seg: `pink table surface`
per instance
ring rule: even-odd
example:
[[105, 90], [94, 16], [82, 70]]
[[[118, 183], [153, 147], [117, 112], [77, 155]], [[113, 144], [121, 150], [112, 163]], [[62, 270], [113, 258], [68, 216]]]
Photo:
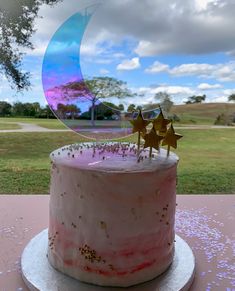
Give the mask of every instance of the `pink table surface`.
[[[196, 274], [194, 282], [190, 290], [193, 291], [213, 290], [224, 291], [235, 291], [235, 195], [178, 195], [178, 202], [176, 218], [176, 230], [177, 234], [187, 241], [193, 250], [196, 257]], [[0, 198], [0, 291], [24, 291], [28, 290], [21, 278], [20, 263], [21, 254], [24, 248], [32, 237], [48, 226], [48, 208], [49, 196], [36, 196], [30, 195], [24, 196], [2, 195]]]

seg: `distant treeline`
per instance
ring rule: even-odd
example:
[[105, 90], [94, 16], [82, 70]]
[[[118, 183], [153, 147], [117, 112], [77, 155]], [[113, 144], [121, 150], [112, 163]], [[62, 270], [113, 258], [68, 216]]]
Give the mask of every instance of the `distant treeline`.
[[4, 101], [0, 101], [0, 117], [25, 117], [46, 118], [56, 118], [54, 114], [52, 112], [48, 105], [44, 106], [46, 107], [41, 107], [40, 103], [36, 102], [32, 103], [27, 103], [17, 102], [12, 105], [9, 103]]

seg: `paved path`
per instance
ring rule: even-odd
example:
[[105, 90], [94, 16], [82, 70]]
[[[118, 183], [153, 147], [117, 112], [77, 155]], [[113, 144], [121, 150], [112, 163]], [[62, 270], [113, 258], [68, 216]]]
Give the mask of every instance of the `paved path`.
[[0, 130], [0, 134], [2, 131], [3, 133], [14, 132], [60, 132], [71, 131], [68, 129], [48, 129], [35, 124], [25, 123], [18, 122], [15, 124], [18, 124], [21, 128], [22, 129], [5, 130]]
[[[17, 132], [68, 132], [72, 130], [68, 129], [48, 129], [35, 124], [25, 123], [18, 122], [15, 124], [18, 124], [21, 128], [22, 129], [4, 130], [0, 130], [0, 133]], [[218, 126], [200, 125], [193, 125], [191, 126], [187, 125], [185, 126], [176, 126], [173, 128], [178, 129], [202, 129], [200, 130], [207, 129], [235, 129], [235, 126]]]
[[223, 126], [211, 125], [213, 126], [207, 125], [194, 125], [196, 126], [192, 125], [193, 126], [188, 125], [190, 126], [174, 126], [175, 129], [203, 129], [201, 130], [206, 129], [235, 129], [235, 126]]

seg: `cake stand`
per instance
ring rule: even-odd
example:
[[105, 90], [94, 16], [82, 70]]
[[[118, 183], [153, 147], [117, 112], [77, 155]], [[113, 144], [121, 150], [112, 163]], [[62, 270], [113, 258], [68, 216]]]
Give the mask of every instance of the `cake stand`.
[[29, 290], [34, 291], [116, 291], [120, 290], [137, 291], [185, 291], [189, 289], [193, 280], [195, 272], [195, 258], [191, 249], [187, 243], [183, 239], [176, 235], [175, 252], [173, 262], [166, 272], [154, 279], [145, 283], [144, 283], [127, 288], [102, 287], [81, 282], [61, 273], [53, 268], [50, 264], [47, 258], [48, 234], [48, 230], [45, 229], [31, 240], [25, 248], [22, 255], [21, 259], [22, 277]]

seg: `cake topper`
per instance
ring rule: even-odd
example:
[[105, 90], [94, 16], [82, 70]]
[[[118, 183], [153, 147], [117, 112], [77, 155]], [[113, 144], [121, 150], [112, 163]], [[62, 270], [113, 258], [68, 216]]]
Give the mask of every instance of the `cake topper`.
[[160, 111], [160, 112], [156, 119], [153, 120], [153, 125], [155, 130], [158, 131], [159, 131], [159, 135], [165, 136], [164, 135], [166, 134], [167, 130], [167, 126], [171, 121], [165, 118], [162, 111], [161, 107], [159, 105]]
[[[127, 81], [118, 79], [120, 75], [110, 74], [110, 70], [104, 70], [103, 65], [99, 68], [97, 64], [100, 62], [94, 58], [100, 58], [99, 54], [93, 55], [95, 69], [91, 70], [89, 65], [83, 65], [87, 62], [91, 63], [90, 59], [84, 58], [81, 47], [89, 46], [86, 42], [86, 31], [92, 28], [98, 29], [94, 24], [99, 22], [99, 18], [106, 10], [106, 3], [102, 3], [89, 6], [69, 17], [56, 31], [49, 42], [43, 59], [42, 72], [42, 81], [44, 93], [49, 106], [57, 118], [73, 131], [96, 142], [101, 141], [122, 138], [132, 133], [132, 127], [129, 121], [132, 120], [132, 111], [135, 110], [137, 104], [132, 107], [133, 100], [130, 98], [142, 95], [127, 83]], [[150, 121], [143, 121], [140, 116], [134, 124], [134, 131], [139, 132], [139, 140], [140, 138], [140, 133], [145, 134], [144, 130]], [[150, 101], [151, 106], [148, 116], [154, 119], [158, 113], [158, 105]], [[140, 130], [138, 128], [142, 121], [146, 123]], [[135, 98], [140, 101], [144, 98]], [[164, 131], [164, 123], [161, 130]], [[138, 104], [139, 107], [144, 104]]]
[[144, 136], [146, 133], [147, 128], [146, 130], [147, 125], [152, 121], [145, 120], [143, 117], [141, 109], [140, 108], [138, 115], [136, 119], [132, 120], [130, 120], [130, 122], [133, 126], [133, 128], [132, 132], [134, 133], [138, 132], [138, 143], [137, 141], [138, 149], [138, 156], [140, 152], [140, 148], [141, 132]]
[[[145, 120], [143, 117], [142, 112], [140, 109], [136, 119], [130, 121], [133, 127], [133, 133], [138, 132], [138, 143], [137, 141], [138, 149], [138, 158], [140, 153], [141, 136], [141, 132], [145, 142], [143, 148], [150, 148], [149, 153], [149, 157], [152, 158], [152, 150], [153, 148], [160, 152], [160, 146], [162, 140], [162, 146], [168, 145], [167, 152], [167, 158], [170, 154], [170, 147], [177, 148], [177, 141], [183, 136], [174, 132], [175, 131], [172, 123], [169, 119], [165, 118], [161, 108], [159, 105], [160, 110], [159, 114], [155, 119], [151, 120]], [[152, 122], [152, 127], [149, 132], [147, 126]], [[167, 126], [171, 123], [170, 127]]]
[[172, 124], [171, 125], [166, 134], [162, 143], [162, 146], [166, 145], [168, 146], [167, 155], [168, 157], [170, 152], [170, 147], [172, 147], [176, 149], [177, 147], [177, 140], [178, 140], [183, 137], [182, 135], [175, 133], [175, 131]]
[[145, 134], [144, 138], [145, 142], [144, 144], [144, 148], [146, 148], [150, 147], [149, 156], [151, 159], [152, 155], [152, 149], [155, 148], [158, 152], [160, 148], [160, 143], [161, 141], [164, 137], [157, 134], [155, 129], [154, 126], [153, 126], [149, 133]]
[[[49, 43], [44, 56], [42, 70], [42, 80], [44, 93], [50, 108], [59, 120], [72, 130], [81, 135], [96, 141], [112, 140], [124, 137], [134, 133], [138, 132], [138, 157], [140, 153], [141, 134], [145, 141], [145, 148], [150, 146], [150, 156], [153, 148], [159, 149], [161, 137], [165, 137], [170, 121], [164, 117], [161, 107], [159, 112], [158, 105], [149, 100], [149, 104], [145, 103], [144, 108], [152, 108], [144, 112], [148, 117], [147, 121], [143, 116], [141, 109], [136, 119], [132, 120], [132, 111], [136, 110], [136, 106], [130, 98], [141, 95], [128, 88], [127, 82], [115, 78], [102, 73], [91, 76], [85, 73], [81, 65], [81, 58], [80, 51], [85, 32], [96, 11], [101, 5], [92, 5], [87, 7], [83, 10], [74, 14], [63, 23], [54, 34]], [[152, 122], [153, 129], [149, 130], [148, 125]], [[136, 98], [137, 101], [144, 98]], [[66, 31], [66, 38], [63, 37]], [[167, 144], [168, 139], [164, 140]]]

